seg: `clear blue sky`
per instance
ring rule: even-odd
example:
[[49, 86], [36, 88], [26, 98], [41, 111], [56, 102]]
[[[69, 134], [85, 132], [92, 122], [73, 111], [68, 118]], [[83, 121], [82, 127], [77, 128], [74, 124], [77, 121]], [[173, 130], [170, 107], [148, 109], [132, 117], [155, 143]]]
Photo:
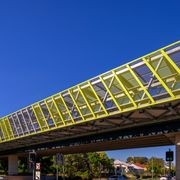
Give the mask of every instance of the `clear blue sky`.
[[126, 149], [122, 150], [107, 151], [107, 155], [110, 157], [115, 158], [113, 159], [118, 159], [122, 161], [126, 161], [128, 157], [145, 157], [149, 158], [153, 157], [162, 158], [165, 160], [165, 155], [166, 151], [169, 151], [169, 149], [173, 151], [174, 151], [174, 164], [175, 162], [175, 146], [163, 146], [159, 147], [155, 147], [141, 148]]
[[[124, 1], [116, 0], [58, 0], [49, 1], [45, 0], [15, 0], [8, 0], [4, 1], [0, 1], [0, 80], [1, 84], [0, 103], [0, 117], [32, 103], [62, 90], [106, 71], [170, 43], [179, 40], [180, 34], [180, 12], [179, 10], [180, 4], [179, 0], [164, 1], [150, 0], [145, 1], [141, 0], [136, 1], [132, 0], [128, 0]], [[151, 156], [153, 150], [144, 150]], [[117, 156], [118, 152], [109, 153], [112, 156]], [[135, 150], [132, 155], [135, 156], [136, 152]], [[145, 151], [141, 150], [142, 156]]]

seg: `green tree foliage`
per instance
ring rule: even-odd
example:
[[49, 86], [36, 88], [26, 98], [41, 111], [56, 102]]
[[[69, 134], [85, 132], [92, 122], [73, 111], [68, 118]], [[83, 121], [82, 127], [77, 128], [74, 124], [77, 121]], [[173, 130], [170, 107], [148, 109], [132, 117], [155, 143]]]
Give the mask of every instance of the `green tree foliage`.
[[89, 153], [87, 154], [90, 165], [91, 171], [95, 177], [100, 177], [101, 173], [105, 171], [105, 172], [109, 172], [112, 168], [112, 162], [107, 156], [105, 152], [100, 152], [102, 153]]
[[104, 172], [108, 172], [113, 168], [112, 164], [113, 164], [112, 162], [108, 157], [105, 152], [102, 152], [98, 153], [94, 152], [92, 153], [76, 154], [70, 155], [66, 155], [64, 159], [65, 159], [65, 172], [69, 178], [70, 177], [80, 176], [83, 178], [87, 178], [100, 177], [100, 174]]
[[18, 172], [21, 173], [28, 173], [29, 166], [28, 168], [29, 164], [28, 159], [25, 157], [21, 158], [19, 158], [18, 163]]
[[148, 162], [148, 158], [146, 157], [128, 157], [127, 160], [128, 163], [134, 163], [147, 164]]
[[165, 161], [161, 158], [151, 157], [148, 161], [148, 168], [149, 172], [152, 172], [153, 169], [154, 174], [157, 175], [163, 174], [164, 162]]
[[79, 172], [85, 173], [86, 166], [83, 160], [83, 155], [81, 154], [75, 154], [71, 155], [68, 155], [64, 156], [65, 173], [65, 175], [66, 173], [68, 177], [73, 177], [77, 176], [78, 173], [79, 175]]
[[0, 170], [1, 174], [7, 174], [8, 170], [8, 159], [6, 158], [2, 159], [0, 161]]
[[47, 174], [51, 173], [49, 174], [55, 173], [54, 161], [53, 156], [47, 156], [43, 157], [37, 158], [37, 162], [41, 163], [41, 173], [43, 174]]

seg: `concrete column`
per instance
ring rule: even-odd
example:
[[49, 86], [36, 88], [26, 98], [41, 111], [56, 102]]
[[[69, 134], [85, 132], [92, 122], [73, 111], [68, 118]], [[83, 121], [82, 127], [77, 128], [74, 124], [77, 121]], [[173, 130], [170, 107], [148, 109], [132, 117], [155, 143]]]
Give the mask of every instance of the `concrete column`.
[[8, 158], [8, 175], [17, 175], [18, 173], [18, 159], [17, 155], [9, 155]]
[[179, 180], [180, 180], [180, 134], [176, 135], [176, 179]]

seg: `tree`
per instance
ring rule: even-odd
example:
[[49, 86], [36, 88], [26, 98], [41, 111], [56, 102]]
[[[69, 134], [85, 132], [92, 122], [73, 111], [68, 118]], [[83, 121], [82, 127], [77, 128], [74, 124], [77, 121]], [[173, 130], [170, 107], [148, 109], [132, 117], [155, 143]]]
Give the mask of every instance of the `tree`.
[[23, 157], [24, 158], [19, 158], [18, 163], [18, 172], [21, 173], [28, 173], [29, 169], [28, 165], [29, 167], [29, 164], [28, 159]]
[[91, 179], [94, 177], [100, 177], [102, 171], [103, 172], [109, 172], [113, 167], [112, 162], [113, 161], [109, 159], [105, 152], [100, 152], [98, 153], [95, 152], [91, 153], [86, 153], [80, 154], [66, 155], [65, 158], [65, 173], [66, 173], [68, 177], [72, 177], [79, 176], [85, 179]]
[[152, 172], [153, 170], [154, 175], [158, 175], [163, 174], [164, 162], [165, 161], [161, 158], [151, 157], [148, 161], [148, 168], [149, 172]]
[[2, 159], [0, 161], [0, 169], [2, 172], [3, 173], [7, 174], [8, 172], [8, 159], [6, 158]]
[[64, 158], [65, 173], [67, 176], [72, 178], [81, 174], [82, 172], [82, 176], [84, 176], [88, 173], [86, 172], [87, 170], [87, 166], [85, 162], [84, 163], [83, 155], [81, 154], [73, 154], [69, 155], [65, 155]]
[[148, 158], [146, 157], [128, 157], [127, 160], [128, 163], [134, 163], [147, 164], [148, 160]]
[[54, 163], [54, 159], [53, 156], [47, 156], [43, 157], [39, 157], [37, 158], [37, 162], [41, 163], [41, 171], [43, 174], [54, 173], [55, 171]]

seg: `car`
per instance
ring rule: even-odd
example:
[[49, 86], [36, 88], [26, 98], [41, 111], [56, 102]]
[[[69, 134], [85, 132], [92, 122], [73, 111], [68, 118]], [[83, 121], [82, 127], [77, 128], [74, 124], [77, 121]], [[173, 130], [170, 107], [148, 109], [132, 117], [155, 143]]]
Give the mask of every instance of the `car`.
[[164, 176], [160, 177], [160, 180], [168, 180], [168, 177], [167, 176]]
[[173, 176], [162, 176], [161, 175], [160, 180], [176, 180], [176, 177], [175, 176], [171, 177]]
[[124, 180], [128, 179], [124, 176], [118, 175], [115, 175], [111, 176], [107, 179], [110, 180]]

